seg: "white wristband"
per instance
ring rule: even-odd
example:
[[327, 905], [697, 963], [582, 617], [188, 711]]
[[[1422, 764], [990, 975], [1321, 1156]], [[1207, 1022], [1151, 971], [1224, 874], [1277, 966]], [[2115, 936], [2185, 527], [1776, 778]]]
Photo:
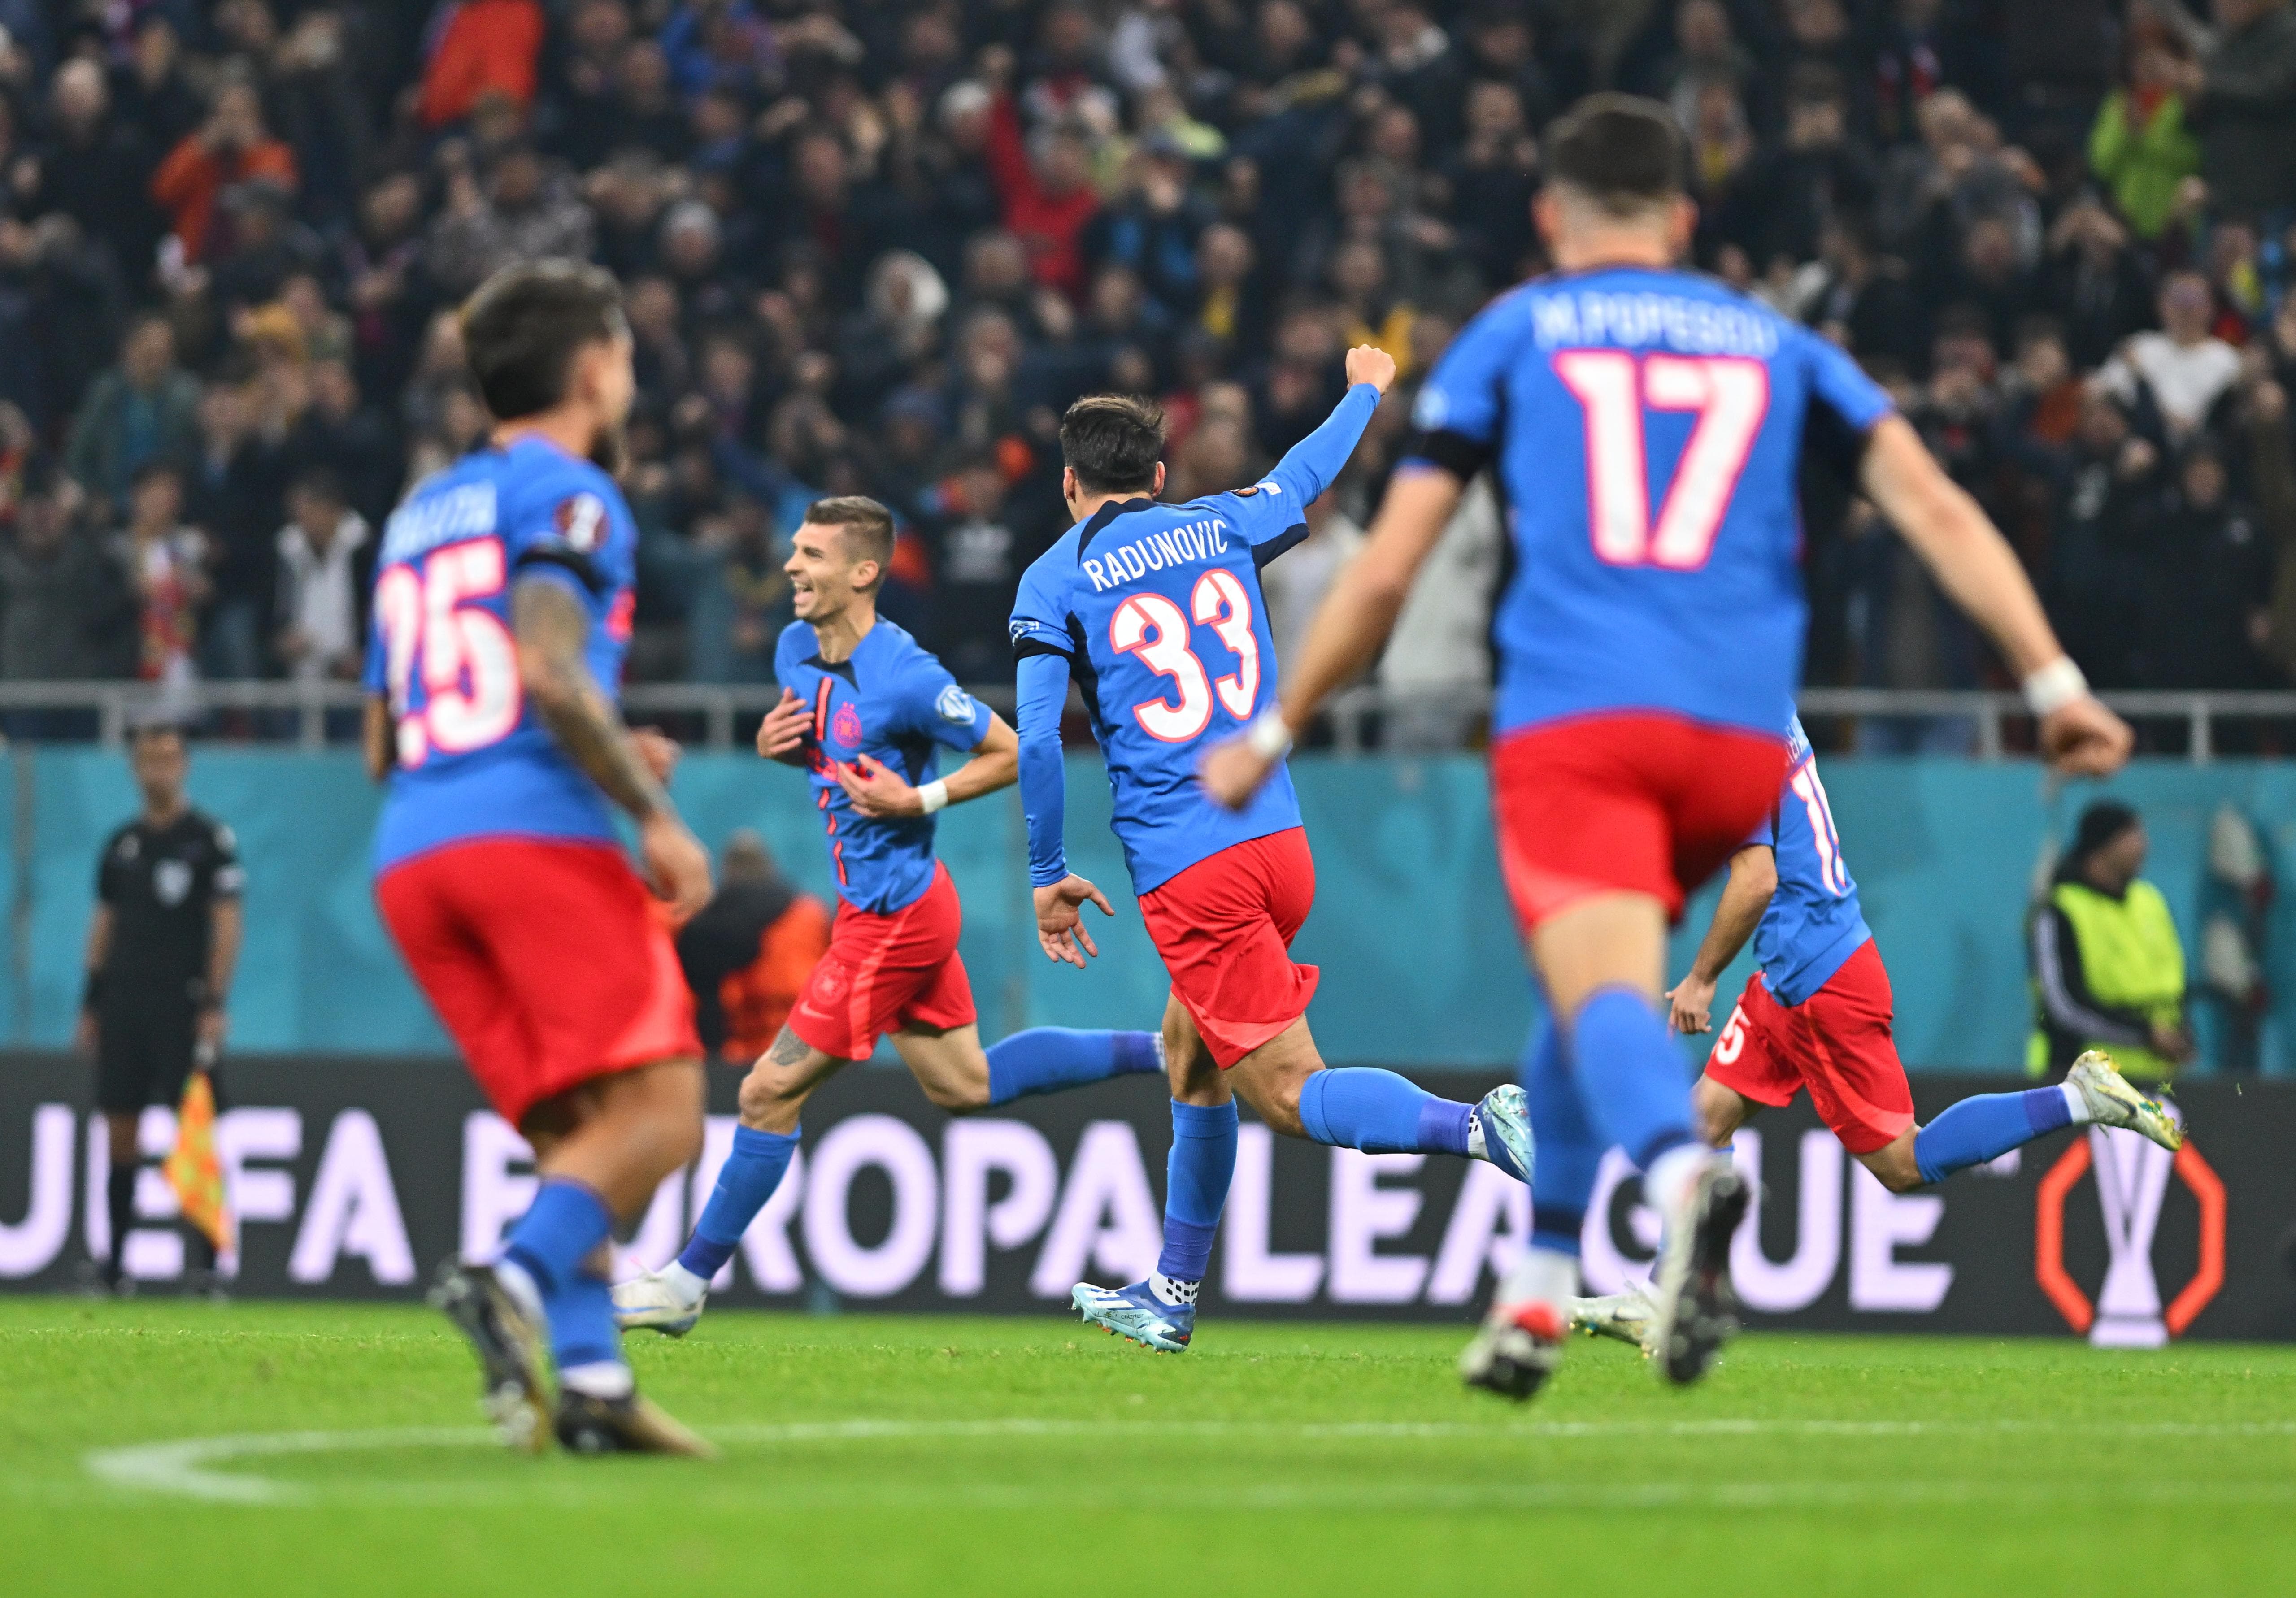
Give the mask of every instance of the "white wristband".
[[1263, 713], [1251, 723], [1246, 735], [1248, 746], [1264, 758], [1274, 759], [1282, 758], [1291, 750], [1293, 742], [1292, 731], [1278, 709], [1271, 709]]
[[946, 807], [950, 801], [946, 781], [938, 779], [918, 788], [922, 814], [931, 815]]
[[2038, 717], [2046, 717], [2089, 693], [2089, 686], [2082, 670], [2068, 654], [2029, 674], [2021, 682], [2021, 692], [2030, 709]]

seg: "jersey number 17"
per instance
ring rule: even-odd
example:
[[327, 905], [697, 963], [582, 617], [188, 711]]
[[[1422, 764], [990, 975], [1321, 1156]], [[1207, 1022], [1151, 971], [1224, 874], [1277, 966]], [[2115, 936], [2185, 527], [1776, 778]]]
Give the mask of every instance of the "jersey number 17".
[[[1706, 564], [1768, 407], [1768, 371], [1762, 362], [1742, 356], [1686, 357], [1656, 353], [1642, 359], [1616, 349], [1561, 351], [1554, 358], [1554, 371], [1585, 410], [1590, 530], [1596, 555], [1609, 564], [1693, 571]], [[1644, 415], [1652, 411], [1694, 414], [1696, 420], [1653, 526], [1650, 515]]]

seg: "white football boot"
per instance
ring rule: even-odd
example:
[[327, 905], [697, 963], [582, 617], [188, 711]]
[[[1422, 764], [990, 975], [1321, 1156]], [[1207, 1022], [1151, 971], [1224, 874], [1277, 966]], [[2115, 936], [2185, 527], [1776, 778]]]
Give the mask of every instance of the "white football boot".
[[2146, 1097], [2123, 1078], [2113, 1061], [2102, 1051], [2091, 1050], [2080, 1055], [2070, 1069], [2064, 1084], [2080, 1093], [2093, 1124], [2134, 1131], [2168, 1151], [2177, 1151], [2184, 1142], [2184, 1130], [2159, 1102]]
[[617, 1325], [624, 1331], [647, 1329], [672, 1338], [682, 1338], [696, 1324], [707, 1302], [706, 1288], [701, 1299], [688, 1304], [660, 1272], [649, 1272], [613, 1286], [612, 1298]]

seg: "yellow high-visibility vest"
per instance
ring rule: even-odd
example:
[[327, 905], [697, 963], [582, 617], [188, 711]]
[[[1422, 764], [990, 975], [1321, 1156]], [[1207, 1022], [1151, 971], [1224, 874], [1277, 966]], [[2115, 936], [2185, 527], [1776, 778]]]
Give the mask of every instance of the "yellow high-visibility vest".
[[[2163, 895], [2152, 884], [2139, 878], [2118, 901], [2082, 882], [2061, 882], [2051, 889], [2050, 902], [2070, 922], [2082, 973], [2090, 995], [2101, 1004], [2137, 1011], [2158, 1022], [2174, 1025], [2181, 1020], [2186, 967], [2174, 922]], [[2093, 1040], [2085, 1046], [2105, 1050], [2128, 1078], [2152, 1081], [2169, 1079], [2177, 1070], [2175, 1062], [2148, 1048]], [[2029, 1043], [2028, 1072], [2040, 1076], [2049, 1068], [2046, 1021], [2036, 990], [2037, 1026]]]

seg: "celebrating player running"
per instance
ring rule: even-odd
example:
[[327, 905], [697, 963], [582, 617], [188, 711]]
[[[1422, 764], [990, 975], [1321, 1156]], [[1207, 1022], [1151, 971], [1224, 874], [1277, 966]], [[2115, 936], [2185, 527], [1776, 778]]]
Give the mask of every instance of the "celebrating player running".
[[1652, 1332], [1662, 1372], [1677, 1383], [1698, 1379], [1731, 1329], [1727, 1243], [1748, 1203], [1742, 1179], [1704, 1149], [1660, 1004], [1666, 931], [1688, 894], [1744, 843], [1779, 793], [1805, 626], [1795, 484], [1806, 448], [1852, 476], [2021, 675], [2047, 758], [2061, 770], [2105, 774], [2127, 758], [2129, 731], [2095, 700], [2054, 637], [2016, 558], [1973, 502], [1943, 473], [1881, 390], [1834, 346], [1721, 284], [1676, 268], [1692, 234], [1682, 137], [1663, 105], [1609, 94], [1587, 100], [1553, 130], [1537, 218], [1560, 271], [1505, 296], [1463, 329], [1418, 397], [1415, 438], [1358, 559], [1339, 577], [1313, 622], [1282, 709], [1205, 760], [1205, 785], [1225, 804], [1251, 806], [1289, 735], [1375, 654], [1467, 481], [1490, 463], [1513, 513], [1516, 561], [1496, 626], [1501, 663], [1491, 763], [1501, 865], [1558, 1032], [1545, 1040], [1528, 1088], [1541, 1141], [1533, 1239], [1461, 1365], [1468, 1382], [1527, 1398], [1558, 1359], [1593, 1155], [1623, 1147], [1666, 1220]]
[[[614, 1295], [619, 1323], [680, 1337], [697, 1322], [711, 1281], [782, 1181], [800, 1144], [801, 1108], [814, 1089], [849, 1061], [867, 1058], [886, 1033], [933, 1103], [960, 1112], [1129, 1073], [1159, 1071], [1162, 1054], [1154, 1033], [1030, 1028], [983, 1051], [967, 973], [956, 947], [963, 912], [953, 881], [934, 853], [936, 815], [944, 807], [1001, 791], [1015, 781], [1017, 741], [1010, 726], [972, 696], [902, 627], [876, 614], [877, 592], [891, 559], [892, 514], [875, 500], [850, 496], [816, 502], [795, 534], [788, 563], [797, 619], [781, 634], [775, 668], [784, 694], [758, 730], [758, 753], [809, 770], [815, 807], [822, 815], [840, 901], [830, 941], [774, 1047], [757, 1061], [739, 1094], [741, 1122], [712, 1194], [680, 1257], [664, 1268], [619, 1285]], [[946, 778], [935, 777], [939, 748], [967, 751], [972, 758]]]
[[[1733, 858], [1721, 900], [1688, 974], [1667, 996], [1673, 1027], [1688, 1036], [1709, 1032], [1716, 980], [1751, 936], [1759, 967], [1717, 1040], [1693, 1094], [1702, 1139], [1718, 1149], [1761, 1107], [1784, 1107], [1807, 1086], [1816, 1110], [1848, 1151], [1891, 1192], [1911, 1192], [2069, 1126], [2095, 1124], [2132, 1130], [2174, 1151], [2183, 1131], [2161, 1106], [2132, 1088], [2105, 1055], [2093, 1050], [2077, 1060], [2063, 1083], [2013, 1093], [1974, 1095], [1954, 1103], [1927, 1127], [1915, 1127], [1910, 1086], [1893, 1040], [1891, 984], [1863, 914], [1816, 760], [1798, 717], [1789, 723], [1787, 779], [1771, 814]], [[1574, 1324], [1638, 1342], [1647, 1322], [1647, 1297], [1635, 1291], [1571, 1303]]]
[[1306, 511], [1346, 463], [1396, 369], [1383, 352], [1362, 346], [1345, 357], [1350, 389], [1331, 416], [1255, 486], [1172, 506], [1155, 502], [1164, 484], [1162, 415], [1151, 405], [1111, 395], [1077, 401], [1062, 422], [1064, 499], [1077, 523], [1023, 575], [1010, 629], [1019, 659], [1021, 771], [1040, 940], [1048, 956], [1079, 965], [1097, 952], [1079, 914], [1086, 901], [1110, 912], [1103, 895], [1064, 864], [1060, 721], [1072, 674], [1081, 679], [1113, 793], [1113, 816], [1147, 928], [1173, 981], [1163, 1026], [1175, 1118], [1162, 1253], [1150, 1279], [1114, 1291], [1080, 1283], [1072, 1299], [1085, 1318], [1152, 1348], [1177, 1352], [1191, 1341], [1198, 1291], [1235, 1161], [1238, 1093], [1275, 1129], [1322, 1143], [1378, 1151], [1420, 1151], [1483, 1159], [1520, 1180], [1528, 1176], [1531, 1151], [1521, 1091], [1510, 1084], [1472, 1106], [1436, 1098], [1392, 1071], [1324, 1069], [1304, 1017], [1318, 973], [1288, 955], [1314, 897], [1314, 869], [1292, 786], [1271, 750], [1275, 778], [1233, 814], [1205, 805], [1193, 774], [1199, 750], [1227, 731], [1254, 724], [1273, 699], [1276, 666], [1259, 580], [1259, 569], [1307, 537]]
[[548, 262], [504, 269], [477, 291], [461, 318], [471, 365], [496, 427], [488, 445], [420, 484], [389, 522], [381, 553], [366, 676], [368, 765], [391, 779], [375, 842], [377, 900], [392, 936], [492, 1104], [533, 1143], [541, 1184], [496, 1263], [449, 1260], [431, 1296], [471, 1340], [481, 1361], [488, 1412], [514, 1446], [546, 1448], [554, 1422], [544, 1396], [537, 1342], [545, 1332], [558, 1369], [555, 1434], [574, 1451], [708, 1452], [706, 1446], [634, 1394], [603, 1272], [613, 1222], [636, 1220], [662, 1180], [700, 1152], [703, 1090], [701, 1050], [676, 954], [615, 834], [609, 799], [636, 819], [644, 857], [659, 892], [690, 914], [708, 897], [708, 864], [612, 704], [628, 639], [637, 532], [610, 471], [635, 390], [630, 338], [613, 280], [597, 268]]

